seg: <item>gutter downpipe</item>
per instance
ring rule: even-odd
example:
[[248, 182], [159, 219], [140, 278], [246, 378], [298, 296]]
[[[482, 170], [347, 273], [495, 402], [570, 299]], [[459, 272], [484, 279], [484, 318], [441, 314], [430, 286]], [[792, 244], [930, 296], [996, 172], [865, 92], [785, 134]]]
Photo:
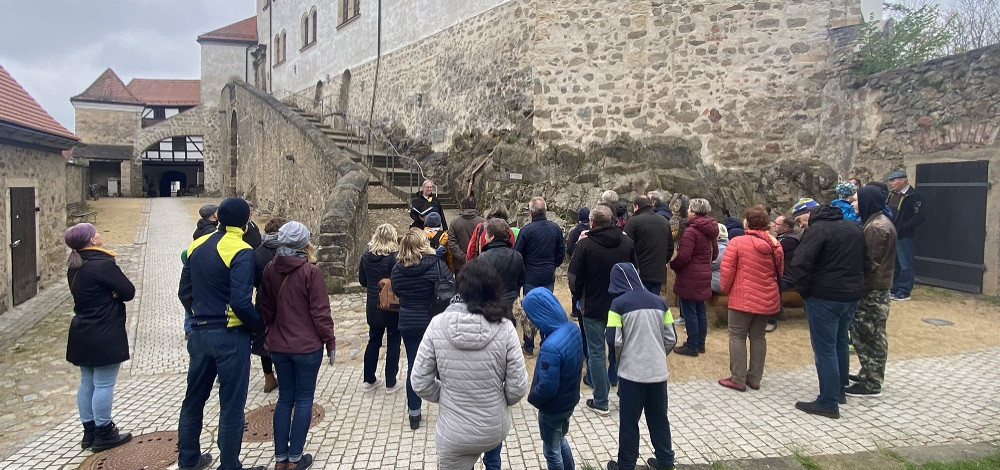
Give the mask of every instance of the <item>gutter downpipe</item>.
[[274, 66], [273, 57], [274, 52], [273, 35], [273, 0], [268, 0], [267, 7], [268, 5], [268, 38], [271, 50], [268, 55], [269, 63], [269, 68], [267, 80], [268, 92], [273, 94], [273, 64]]
[[380, 67], [381, 54], [382, 10], [382, 0], [378, 0], [377, 27], [377, 51], [376, 66], [372, 90], [372, 99], [368, 127], [368, 140], [369, 153], [371, 156], [372, 149], [373, 121], [374, 111], [377, 93], [377, 89]]

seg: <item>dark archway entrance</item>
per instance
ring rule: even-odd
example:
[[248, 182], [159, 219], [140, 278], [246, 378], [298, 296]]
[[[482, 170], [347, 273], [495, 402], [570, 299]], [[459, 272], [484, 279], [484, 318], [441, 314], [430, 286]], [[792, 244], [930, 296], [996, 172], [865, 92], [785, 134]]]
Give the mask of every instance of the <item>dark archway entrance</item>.
[[172, 193], [171, 183], [175, 182], [179, 182], [179, 188], [187, 188], [187, 176], [183, 173], [179, 171], [168, 171], [163, 173], [160, 179], [158, 187], [159, 187], [159, 197], [170, 197]]

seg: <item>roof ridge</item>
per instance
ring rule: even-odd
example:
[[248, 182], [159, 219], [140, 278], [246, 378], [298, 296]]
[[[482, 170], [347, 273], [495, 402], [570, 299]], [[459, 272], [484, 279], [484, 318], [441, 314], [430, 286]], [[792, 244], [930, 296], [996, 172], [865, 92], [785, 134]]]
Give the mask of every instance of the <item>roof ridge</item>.
[[82, 100], [104, 102], [127, 104], [144, 104], [136, 96], [131, 93], [118, 75], [109, 67], [83, 92], [75, 96], [71, 97], [71, 101], [76, 100]]

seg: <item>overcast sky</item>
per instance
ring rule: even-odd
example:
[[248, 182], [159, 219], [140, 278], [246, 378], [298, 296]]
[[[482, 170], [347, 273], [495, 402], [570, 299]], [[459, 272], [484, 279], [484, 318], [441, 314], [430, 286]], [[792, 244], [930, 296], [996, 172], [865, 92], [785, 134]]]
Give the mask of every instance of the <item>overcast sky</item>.
[[74, 110], [68, 98], [84, 91], [106, 68], [112, 68], [126, 84], [133, 78], [174, 78], [197, 79], [200, 74], [200, 49], [196, 36], [255, 15], [256, 0], [0, 0], [0, 64], [58, 121], [70, 130], [74, 129]]

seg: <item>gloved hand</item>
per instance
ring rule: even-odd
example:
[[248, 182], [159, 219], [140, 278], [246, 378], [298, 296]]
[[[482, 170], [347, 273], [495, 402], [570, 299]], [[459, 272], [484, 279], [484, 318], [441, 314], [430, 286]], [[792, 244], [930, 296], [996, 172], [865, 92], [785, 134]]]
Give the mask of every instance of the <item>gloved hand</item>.
[[336, 350], [328, 350], [328, 362], [329, 366], [333, 366], [335, 364], [336, 354]]
[[436, 256], [441, 257], [445, 255], [446, 251], [446, 246], [442, 245], [436, 249]]

